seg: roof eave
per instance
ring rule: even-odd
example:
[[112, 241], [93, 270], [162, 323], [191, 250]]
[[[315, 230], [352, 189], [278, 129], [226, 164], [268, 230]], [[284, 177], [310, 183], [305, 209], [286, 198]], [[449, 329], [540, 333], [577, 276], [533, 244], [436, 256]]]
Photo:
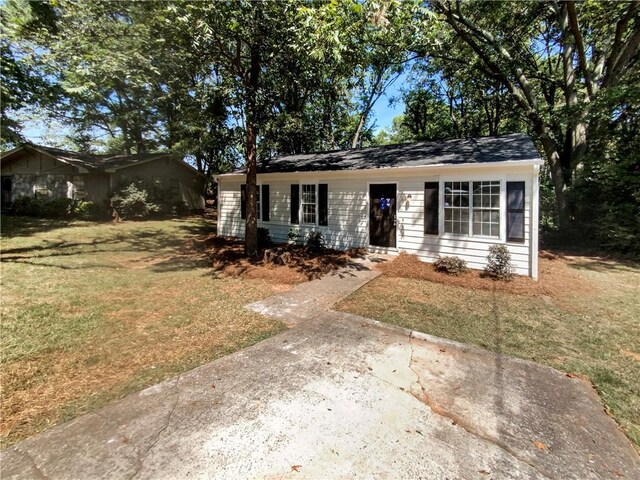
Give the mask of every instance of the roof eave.
[[179, 163], [179, 164], [188, 169], [192, 172], [204, 178], [207, 176], [183, 160], [170, 153], [166, 153], [139, 162], [117, 166], [105, 166], [102, 170], [108, 173], [115, 173], [116, 171], [148, 163], [166, 158], [168, 158]]
[[[276, 174], [293, 174], [326, 173], [355, 172], [382, 171], [381, 170], [417, 169], [448, 168], [479, 168], [498, 165], [509, 166], [539, 166], [545, 163], [542, 159], [532, 159], [530, 160], [511, 160], [495, 162], [480, 162], [458, 163], [454, 164], [442, 163], [423, 165], [409, 166], [411, 165], [386, 167], [357, 169], [316, 170], [302, 170], [279, 172], [257, 172], [261, 175]], [[216, 175], [216, 178], [223, 177], [246, 176], [246, 172], [231, 172], [229, 173]]]
[[39, 148], [35, 145], [29, 143], [15, 148], [7, 152], [3, 153], [0, 159], [3, 160], [7, 157], [16, 153], [21, 150], [25, 150], [29, 149], [35, 151], [48, 157], [75, 168], [90, 170], [95, 170], [95, 166], [90, 166], [85, 163], [80, 161], [74, 162], [68, 160], [52, 154], [44, 150]]

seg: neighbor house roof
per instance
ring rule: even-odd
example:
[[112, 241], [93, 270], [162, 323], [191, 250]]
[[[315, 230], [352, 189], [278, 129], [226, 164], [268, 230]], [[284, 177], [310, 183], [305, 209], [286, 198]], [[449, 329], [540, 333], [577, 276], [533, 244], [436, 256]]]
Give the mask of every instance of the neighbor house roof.
[[199, 172], [188, 164], [169, 152], [159, 153], [147, 153], [127, 155], [100, 154], [82, 153], [57, 148], [38, 145], [29, 143], [25, 144], [12, 150], [1, 153], [0, 159], [4, 159], [13, 155], [24, 149], [30, 149], [44, 153], [65, 163], [91, 170], [116, 170], [144, 163], [166, 157], [170, 157], [175, 159], [194, 171], [199, 174]]
[[[347, 150], [331, 151], [317, 153], [280, 156], [258, 164], [258, 173], [271, 173], [358, 170], [403, 167], [413, 167], [433, 165], [478, 164], [500, 162], [531, 161], [543, 163], [540, 156], [530, 137], [525, 134], [517, 133], [508, 135], [439, 141], [425, 141], [413, 143]], [[244, 173], [245, 169], [234, 173]]]

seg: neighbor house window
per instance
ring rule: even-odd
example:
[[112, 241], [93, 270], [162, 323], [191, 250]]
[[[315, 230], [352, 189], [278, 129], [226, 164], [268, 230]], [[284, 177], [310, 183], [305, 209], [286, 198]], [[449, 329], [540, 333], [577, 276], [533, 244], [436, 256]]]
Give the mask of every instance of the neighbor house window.
[[444, 182], [444, 226], [445, 233], [460, 235], [498, 237], [500, 236], [500, 181], [478, 181], [474, 182]]
[[480, 182], [473, 182], [473, 205], [472, 207], [473, 235], [499, 237], [500, 233], [500, 224], [499, 220], [500, 206], [500, 181], [482, 181]]
[[469, 182], [445, 182], [444, 187], [444, 205], [445, 233], [449, 233], [463, 235], [469, 235]]
[[38, 197], [47, 196], [49, 195], [48, 184], [48, 180], [46, 175], [37, 175], [35, 181], [35, 195]]
[[302, 223], [312, 224], [316, 224], [316, 185], [302, 185], [301, 205], [302, 219]]

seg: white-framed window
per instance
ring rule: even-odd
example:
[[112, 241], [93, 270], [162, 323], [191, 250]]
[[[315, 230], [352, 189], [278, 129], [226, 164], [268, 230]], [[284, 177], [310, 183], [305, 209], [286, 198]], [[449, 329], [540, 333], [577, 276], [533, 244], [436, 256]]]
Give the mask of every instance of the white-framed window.
[[301, 184], [301, 223], [306, 224], [316, 224], [317, 212], [317, 199], [316, 184]]
[[256, 216], [257, 220], [261, 220], [261, 186], [260, 184], [256, 184]]
[[482, 236], [500, 238], [500, 210], [501, 186], [500, 181], [492, 180], [490, 181], [444, 181], [444, 202], [443, 206], [444, 216], [444, 232], [448, 234], [468, 236]]
[[473, 235], [496, 237], [500, 236], [500, 181], [479, 181], [473, 183], [472, 222], [472, 229]]
[[469, 235], [469, 195], [469, 182], [444, 182], [444, 232], [459, 235]]

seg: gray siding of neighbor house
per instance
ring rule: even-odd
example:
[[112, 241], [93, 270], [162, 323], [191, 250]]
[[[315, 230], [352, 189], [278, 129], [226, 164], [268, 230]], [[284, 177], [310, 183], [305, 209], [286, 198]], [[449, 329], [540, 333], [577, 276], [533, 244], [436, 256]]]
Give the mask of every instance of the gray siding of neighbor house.
[[85, 180], [84, 189], [86, 193], [85, 199], [93, 202], [97, 204], [104, 204], [110, 196], [110, 174], [99, 172], [91, 172], [85, 176]]
[[86, 181], [87, 174], [80, 174], [78, 168], [59, 161], [37, 152], [25, 152], [22, 156], [2, 165], [1, 176], [12, 176], [11, 201], [23, 196], [36, 196], [54, 198], [74, 198], [78, 195], [82, 195], [83, 186]]
[[204, 179], [192, 170], [172, 158], [163, 158], [119, 169], [114, 172], [105, 172], [82, 168], [68, 164], [36, 151], [27, 150], [8, 160], [3, 160], [1, 175], [12, 177], [11, 201], [23, 196], [34, 196], [52, 198], [71, 198], [88, 200], [100, 205], [104, 205], [121, 182], [128, 179], [142, 178], [159, 180], [163, 187], [170, 191], [175, 191], [176, 199], [184, 202], [193, 210], [200, 210], [204, 208]]
[[200, 210], [204, 208], [204, 181], [202, 177], [198, 175], [187, 167], [182, 165], [178, 161], [168, 158], [164, 158], [120, 169], [113, 174], [112, 183], [112, 189], [116, 189], [124, 181], [138, 178], [153, 179], [159, 181], [164, 189], [171, 191], [176, 190], [177, 199], [184, 202], [193, 210]]

